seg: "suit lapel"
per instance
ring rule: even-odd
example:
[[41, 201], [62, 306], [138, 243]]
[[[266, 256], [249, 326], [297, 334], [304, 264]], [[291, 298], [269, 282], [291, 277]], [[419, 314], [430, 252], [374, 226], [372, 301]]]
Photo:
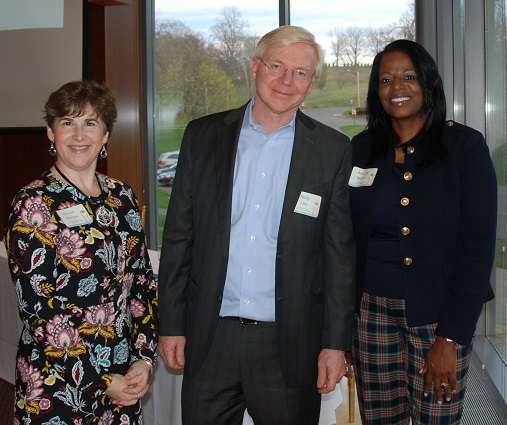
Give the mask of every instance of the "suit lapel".
[[303, 184], [306, 178], [307, 168], [309, 161], [304, 160], [313, 154], [313, 129], [315, 126], [308, 117], [298, 110], [295, 123], [296, 123], [295, 137], [289, 173], [279, 229], [278, 239], [281, 240], [293, 216], [295, 207], [300, 195]]
[[219, 226], [219, 230], [220, 234], [223, 239], [224, 254], [224, 258], [228, 258], [228, 254], [231, 220], [232, 196], [232, 188], [236, 154], [240, 132], [246, 105], [233, 111], [222, 120], [218, 129], [216, 142], [217, 144], [215, 162], [217, 181], [217, 202]]

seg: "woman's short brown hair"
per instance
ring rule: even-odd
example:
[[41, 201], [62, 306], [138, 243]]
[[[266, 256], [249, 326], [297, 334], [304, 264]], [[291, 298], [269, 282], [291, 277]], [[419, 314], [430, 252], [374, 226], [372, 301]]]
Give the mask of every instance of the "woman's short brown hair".
[[106, 130], [110, 136], [117, 117], [116, 100], [111, 90], [104, 84], [100, 84], [91, 80], [80, 80], [66, 83], [50, 95], [45, 104], [44, 109], [45, 114], [44, 118], [48, 126], [52, 129], [55, 118], [69, 116], [81, 116], [89, 105], [92, 109], [104, 122], [106, 126]]

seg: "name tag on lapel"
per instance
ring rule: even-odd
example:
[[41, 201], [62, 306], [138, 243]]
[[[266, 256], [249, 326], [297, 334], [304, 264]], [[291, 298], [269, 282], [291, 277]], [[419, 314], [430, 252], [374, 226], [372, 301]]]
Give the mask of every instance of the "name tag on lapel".
[[314, 218], [318, 217], [319, 212], [321, 203], [321, 196], [305, 192], [302, 191], [295, 207], [294, 212], [297, 213], [309, 216]]
[[364, 169], [354, 166], [352, 170], [350, 178], [348, 184], [352, 187], [357, 187], [370, 186], [372, 185], [378, 170], [378, 168], [372, 168]]

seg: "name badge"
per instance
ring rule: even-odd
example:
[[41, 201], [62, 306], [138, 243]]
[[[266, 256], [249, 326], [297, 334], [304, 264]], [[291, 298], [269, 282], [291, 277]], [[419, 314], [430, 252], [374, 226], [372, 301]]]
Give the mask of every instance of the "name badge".
[[320, 207], [321, 203], [321, 196], [305, 192], [301, 192], [300, 196], [294, 210], [295, 213], [306, 215], [314, 218], [318, 217]]
[[364, 169], [354, 166], [352, 170], [350, 178], [348, 184], [352, 187], [357, 187], [370, 186], [372, 185], [378, 170], [378, 168], [372, 168]]
[[61, 220], [65, 225], [69, 227], [73, 227], [80, 226], [92, 223], [92, 219], [82, 204], [80, 204], [68, 208], [56, 211]]

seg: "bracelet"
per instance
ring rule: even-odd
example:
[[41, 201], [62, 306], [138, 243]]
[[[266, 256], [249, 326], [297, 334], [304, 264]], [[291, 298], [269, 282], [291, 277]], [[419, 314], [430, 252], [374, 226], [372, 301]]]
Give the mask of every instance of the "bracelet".
[[149, 375], [151, 376], [153, 373], [154, 369], [153, 362], [152, 363], [151, 359], [146, 359], [142, 358], [144, 359], [140, 359], [138, 360], [146, 362], [149, 365], [150, 369]]

